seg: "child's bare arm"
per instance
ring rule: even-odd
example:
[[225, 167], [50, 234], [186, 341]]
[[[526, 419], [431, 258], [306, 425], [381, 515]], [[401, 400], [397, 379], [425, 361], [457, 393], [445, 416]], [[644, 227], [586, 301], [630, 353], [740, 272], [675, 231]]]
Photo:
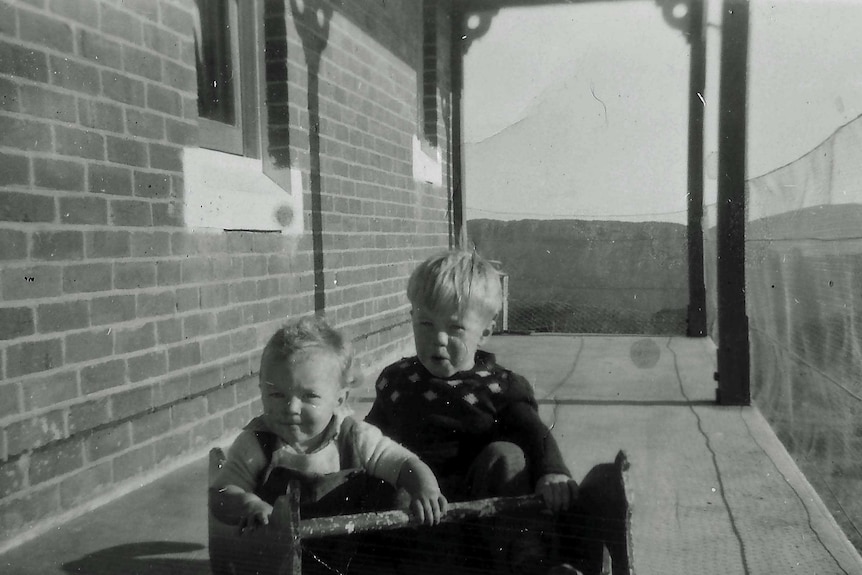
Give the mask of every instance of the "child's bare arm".
[[209, 507], [214, 516], [224, 524], [239, 525], [241, 529], [253, 528], [260, 525], [266, 525], [272, 512], [272, 507], [255, 495], [256, 479], [261, 473], [267, 463], [267, 459], [253, 433], [242, 432], [228, 450], [227, 458], [210, 485]]
[[214, 516], [225, 524], [239, 525], [240, 531], [252, 530], [257, 527], [268, 525], [273, 507], [254, 494], [246, 491], [236, 485], [228, 485], [220, 487], [210, 487], [210, 508]]
[[448, 508], [447, 500], [440, 490], [437, 480], [432, 470], [416, 456], [405, 461], [401, 468], [396, 486], [405, 489], [411, 497], [411, 509], [422, 522], [428, 525], [438, 524]]

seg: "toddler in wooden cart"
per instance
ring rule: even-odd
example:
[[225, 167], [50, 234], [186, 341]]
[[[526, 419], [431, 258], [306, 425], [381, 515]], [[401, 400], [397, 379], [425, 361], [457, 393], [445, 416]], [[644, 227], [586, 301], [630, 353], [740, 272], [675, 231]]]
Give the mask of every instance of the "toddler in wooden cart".
[[[241, 533], [249, 533], [269, 523], [275, 500], [285, 492], [289, 480], [300, 481], [303, 518], [391, 508], [396, 505], [396, 489], [403, 489], [410, 497], [410, 508], [421, 523], [436, 525], [448, 506], [431, 469], [410, 451], [383, 435], [377, 427], [351, 417], [346, 405], [348, 391], [356, 382], [351, 345], [342, 334], [318, 316], [297, 321], [278, 329], [263, 349], [259, 377], [264, 414], [251, 420], [230, 447], [227, 458], [210, 485], [210, 512], [220, 523], [237, 526], [220, 541], [210, 542], [214, 570], [247, 572], [268, 571], [287, 550], [255, 548], [254, 536], [245, 537], [245, 543], [236, 541]], [[392, 550], [375, 546], [373, 535], [306, 542], [304, 572], [330, 572], [353, 573], [381, 573], [387, 567], [385, 557]]]
[[[417, 355], [397, 362], [384, 369], [376, 383], [376, 399], [366, 420], [421, 457], [432, 468], [448, 501], [537, 494], [544, 499], [549, 513], [537, 519], [501, 518], [475, 526], [481, 543], [460, 547], [465, 554], [484, 548], [486, 557], [463, 557], [462, 563], [477, 565], [493, 566], [488, 572], [527, 575], [599, 573], [605, 546], [614, 558], [614, 573], [627, 573], [626, 520], [627, 508], [619, 463], [596, 465], [579, 485], [573, 480], [551, 431], [540, 419], [532, 387], [525, 378], [499, 365], [494, 354], [478, 349], [493, 333], [495, 317], [502, 304], [501, 282], [496, 268], [474, 251], [453, 250], [427, 259], [414, 270], [407, 285]], [[464, 531], [444, 525], [433, 533], [418, 533], [415, 546], [416, 572], [424, 572], [421, 566], [459, 553], [458, 544], [471, 539]], [[439, 533], [455, 529], [455, 535], [442, 539]]]

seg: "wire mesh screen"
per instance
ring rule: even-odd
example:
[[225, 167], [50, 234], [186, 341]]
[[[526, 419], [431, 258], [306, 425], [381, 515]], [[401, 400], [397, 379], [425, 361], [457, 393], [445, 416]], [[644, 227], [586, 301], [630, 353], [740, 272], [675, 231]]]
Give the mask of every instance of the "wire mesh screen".
[[565, 220], [530, 220], [508, 221], [477, 219], [468, 222], [468, 236], [482, 255], [498, 262], [508, 277], [507, 325], [509, 332], [540, 332], [630, 334], [685, 334], [688, 300], [685, 226], [673, 223]]
[[622, 307], [581, 305], [555, 301], [531, 301], [527, 299], [509, 299], [508, 332], [546, 332], [612, 334], [680, 334], [685, 331], [686, 317], [684, 309], [661, 310], [654, 313], [647, 311]]
[[[857, 549], [862, 550], [862, 352], [862, 154], [862, 116], [839, 129], [832, 136], [799, 160], [747, 183], [746, 270], [747, 313], [750, 324], [752, 397]], [[715, 236], [714, 213], [708, 212], [705, 248], [709, 317], [716, 318]], [[710, 333], [717, 340], [717, 324], [711, 320]]]

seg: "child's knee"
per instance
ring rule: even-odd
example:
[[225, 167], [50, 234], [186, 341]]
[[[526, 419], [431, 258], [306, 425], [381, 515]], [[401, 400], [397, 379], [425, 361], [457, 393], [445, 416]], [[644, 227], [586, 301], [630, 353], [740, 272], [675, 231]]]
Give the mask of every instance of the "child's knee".
[[504, 441], [496, 441], [487, 445], [480, 453], [476, 459], [476, 463], [484, 464], [490, 469], [499, 469], [505, 472], [516, 473], [526, 470], [527, 464], [526, 456], [522, 448], [515, 443]]
[[476, 497], [509, 496], [530, 493], [532, 489], [530, 483], [527, 458], [523, 450], [513, 442], [497, 441], [486, 446], [475, 459], [468, 474], [471, 496]]

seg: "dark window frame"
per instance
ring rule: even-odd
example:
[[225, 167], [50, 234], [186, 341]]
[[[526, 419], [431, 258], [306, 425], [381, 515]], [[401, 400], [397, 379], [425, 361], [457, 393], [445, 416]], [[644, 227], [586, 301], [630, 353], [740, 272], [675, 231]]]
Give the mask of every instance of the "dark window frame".
[[258, 0], [224, 0], [227, 4], [227, 32], [230, 44], [230, 55], [234, 81], [232, 89], [235, 123], [229, 124], [202, 117], [199, 118], [199, 147], [252, 158], [260, 158], [260, 130], [261, 90], [259, 81], [262, 76], [263, 56], [263, 11]]
[[438, 32], [438, 6], [436, 0], [427, 0], [422, 3], [421, 42], [418, 55], [419, 69], [417, 74], [418, 116], [417, 120], [420, 143], [424, 152], [429, 154], [439, 146], [437, 129], [438, 115], [437, 88], [439, 83], [437, 66], [438, 54], [437, 36]]

